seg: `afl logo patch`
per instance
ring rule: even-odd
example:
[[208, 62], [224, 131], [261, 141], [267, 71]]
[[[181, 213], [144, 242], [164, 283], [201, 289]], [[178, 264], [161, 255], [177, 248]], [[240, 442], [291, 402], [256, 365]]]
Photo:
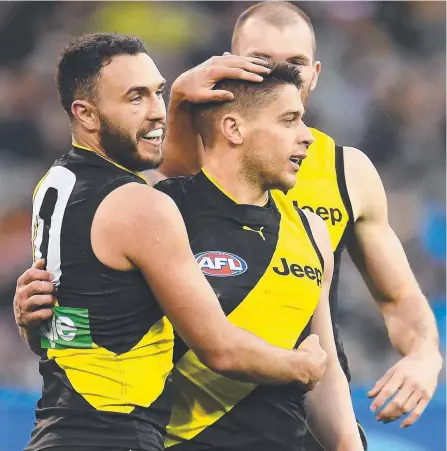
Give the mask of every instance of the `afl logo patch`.
[[207, 276], [222, 277], [228, 277], [241, 275], [246, 271], [248, 267], [245, 261], [238, 256], [230, 253], [217, 251], [207, 251], [195, 255], [195, 258], [202, 272]]

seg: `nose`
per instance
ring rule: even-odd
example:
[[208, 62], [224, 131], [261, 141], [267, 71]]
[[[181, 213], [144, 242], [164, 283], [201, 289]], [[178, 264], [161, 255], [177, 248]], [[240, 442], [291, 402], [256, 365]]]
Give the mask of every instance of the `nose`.
[[309, 128], [302, 120], [299, 129], [299, 138], [301, 143], [306, 146], [306, 148], [310, 146], [314, 141], [314, 138]]
[[307, 155], [307, 150], [310, 145], [314, 142], [314, 138], [310, 130], [303, 121], [301, 121], [298, 128], [297, 132], [297, 141], [299, 145], [300, 158], [305, 158]]
[[163, 98], [156, 95], [152, 95], [149, 103], [149, 107], [147, 115], [147, 119], [150, 121], [166, 121], [166, 107], [165, 102]]

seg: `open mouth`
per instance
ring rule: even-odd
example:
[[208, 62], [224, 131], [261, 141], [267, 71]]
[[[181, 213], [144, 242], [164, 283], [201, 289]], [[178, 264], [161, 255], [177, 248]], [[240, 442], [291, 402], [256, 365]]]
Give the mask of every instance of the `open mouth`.
[[302, 160], [301, 158], [297, 157], [290, 157], [289, 160], [296, 171], [298, 171], [300, 167]]
[[160, 144], [161, 144], [163, 137], [164, 131], [161, 127], [157, 129], [153, 130], [146, 134], [142, 136], [141, 135], [141, 139], [145, 140], [145, 141], [155, 145]]

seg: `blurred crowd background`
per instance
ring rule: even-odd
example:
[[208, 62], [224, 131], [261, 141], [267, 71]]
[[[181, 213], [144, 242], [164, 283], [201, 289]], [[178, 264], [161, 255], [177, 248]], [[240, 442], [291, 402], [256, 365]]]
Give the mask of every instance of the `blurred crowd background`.
[[[445, 202], [446, 128], [446, 4], [442, 2], [343, 2], [297, 2], [310, 17], [316, 30], [317, 56], [323, 67], [318, 87], [311, 96], [306, 119], [307, 124], [320, 129], [334, 137], [338, 144], [358, 147], [370, 157], [379, 171], [388, 194], [390, 222], [403, 244], [415, 273], [435, 312], [440, 329], [442, 346], [445, 350], [445, 287], [446, 213]], [[38, 393], [41, 382], [36, 359], [20, 339], [13, 321], [11, 306], [17, 277], [31, 262], [30, 237], [31, 196], [35, 185], [53, 161], [70, 148], [70, 136], [67, 118], [58, 103], [54, 80], [55, 65], [59, 52], [71, 36], [88, 31], [111, 31], [141, 36], [165, 78], [171, 82], [182, 72], [217, 54], [229, 51], [232, 31], [236, 18], [251, 2], [26, 2], [0, 2], [0, 256], [0, 352], [0, 386], [8, 390], [9, 395], [0, 395], [0, 411], [8, 403], [18, 405], [26, 398], [16, 398], [18, 392]], [[397, 356], [390, 346], [383, 323], [361, 279], [349, 259], [345, 255], [341, 284], [341, 324], [352, 372], [354, 386], [369, 387], [396, 361]], [[424, 449], [422, 440], [420, 445], [406, 445], [405, 451], [438, 451], [445, 448], [432, 446]], [[12, 446], [3, 448], [0, 429], [0, 451], [15, 451]], [[388, 444], [383, 450], [402, 450]]]

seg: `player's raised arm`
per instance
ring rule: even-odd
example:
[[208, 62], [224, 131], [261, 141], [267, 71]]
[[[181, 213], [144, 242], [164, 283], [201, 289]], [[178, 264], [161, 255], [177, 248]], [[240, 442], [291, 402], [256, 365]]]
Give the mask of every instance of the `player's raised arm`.
[[227, 91], [213, 90], [216, 83], [221, 80], [235, 78], [254, 82], [262, 80], [262, 76], [271, 71], [265, 66], [266, 62], [260, 58], [242, 57], [228, 54], [223, 56], [215, 56], [196, 67], [180, 75], [174, 82], [172, 86], [168, 114], [168, 124], [166, 137], [164, 143], [164, 162], [157, 171], [168, 177], [196, 174], [203, 167], [204, 151], [201, 139], [195, 128], [190, 111], [191, 105], [197, 103], [222, 102], [234, 99], [232, 93]]
[[317, 243], [324, 259], [324, 277], [320, 300], [313, 317], [311, 331], [319, 336], [321, 346], [327, 354], [327, 367], [325, 373], [315, 389], [306, 396], [305, 401], [308, 426], [314, 436], [326, 451], [361, 451], [363, 448], [354, 414], [347, 380], [343, 372], [338, 359], [335, 345], [329, 306], [329, 292], [333, 270], [333, 255], [329, 235], [325, 225], [321, 219], [312, 213], [306, 213]]
[[214, 293], [199, 269], [190, 248], [184, 223], [174, 202], [166, 195], [146, 186], [132, 183], [114, 190], [101, 204], [96, 212], [92, 227], [92, 244], [96, 255], [103, 263], [121, 269], [136, 267], [141, 270], [159, 303], [184, 341], [192, 348], [203, 363], [217, 372], [260, 383], [288, 383], [296, 381], [307, 383], [314, 378], [312, 372], [313, 360], [309, 366], [309, 357], [307, 353], [277, 348], [257, 337], [231, 324], [227, 319]]
[[359, 217], [355, 223], [353, 240], [347, 247], [353, 260], [366, 282], [384, 318], [390, 339], [395, 349], [404, 357], [385, 374], [375, 385], [368, 395], [375, 398], [371, 406], [371, 411], [376, 411], [399, 390], [398, 394], [377, 416], [377, 420], [392, 421], [411, 411], [414, 411], [401, 425], [408, 426], [414, 423], [424, 410], [434, 393], [442, 363], [438, 345], [438, 333], [433, 313], [413, 274], [402, 246], [389, 224], [386, 195], [379, 175], [367, 156], [355, 148], [344, 147], [345, 167], [348, 190], [355, 190], [354, 205], [358, 205]]

